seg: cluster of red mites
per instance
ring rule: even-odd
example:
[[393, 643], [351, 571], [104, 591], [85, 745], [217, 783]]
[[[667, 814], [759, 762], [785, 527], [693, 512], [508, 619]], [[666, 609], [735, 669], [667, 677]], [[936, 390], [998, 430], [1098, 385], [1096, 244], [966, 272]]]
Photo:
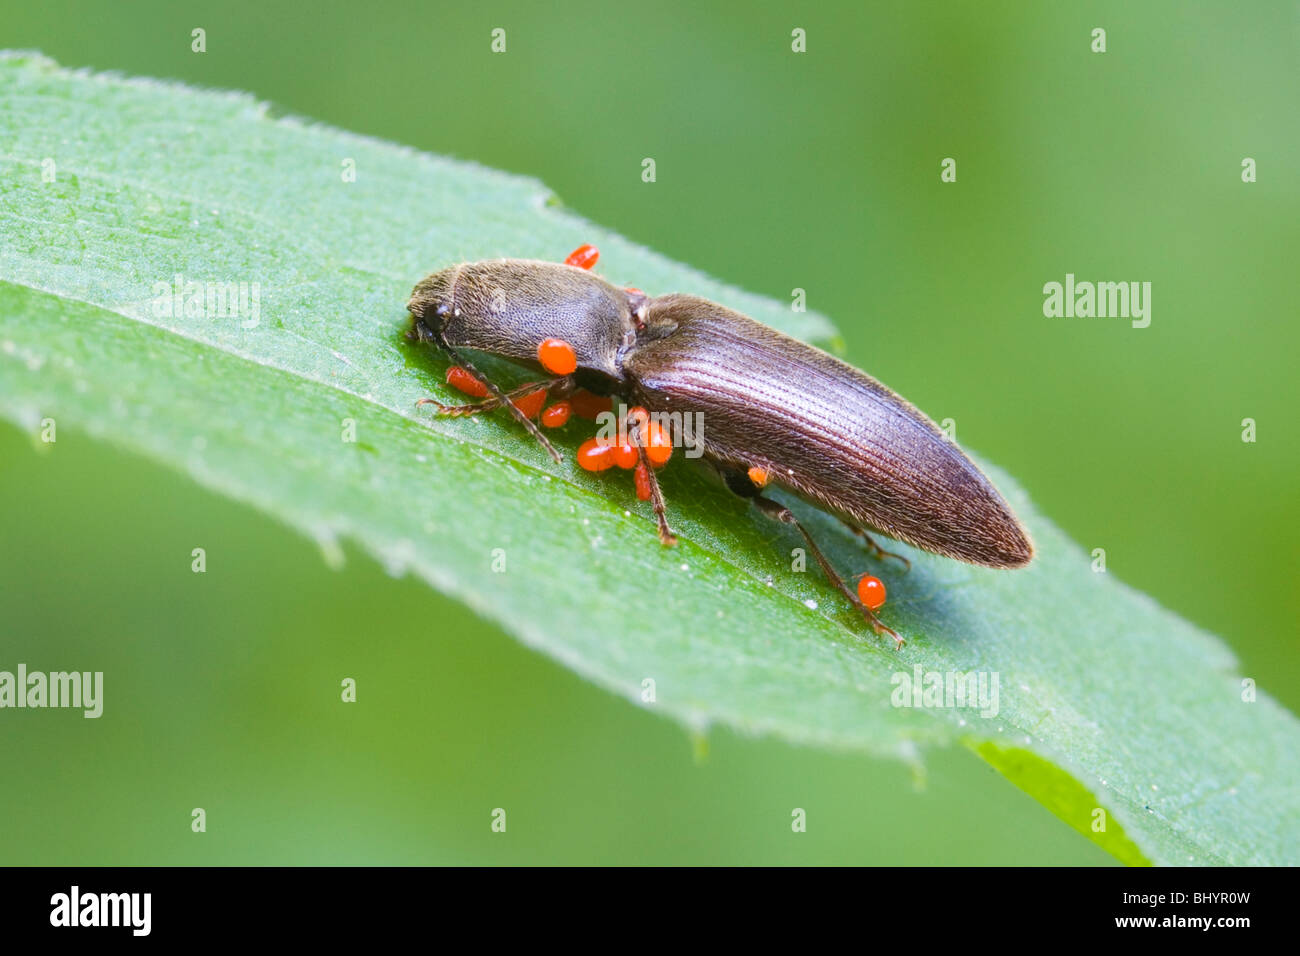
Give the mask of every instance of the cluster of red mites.
[[[629, 410], [616, 436], [608, 437], [599, 436], [588, 439], [579, 448], [576, 459], [580, 467], [593, 472], [606, 470], [616, 466], [623, 469], [634, 469], [637, 495], [640, 500], [649, 500], [651, 496], [651, 485], [647, 464], [657, 468], [667, 463], [672, 453], [672, 440], [670, 434], [659, 423], [652, 421], [646, 408], [638, 406]], [[641, 454], [634, 442], [638, 442], [644, 452], [645, 461], [641, 461]]]
[[[672, 439], [667, 430], [651, 419], [647, 410], [640, 406], [630, 409], [616, 437], [592, 437], [580, 446], [576, 459], [581, 468], [594, 472], [616, 467], [634, 471], [637, 493], [640, 500], [649, 500], [651, 496], [649, 477], [634, 441], [635, 434], [644, 446], [646, 460], [654, 467], [665, 465], [672, 455]], [[551, 428], [563, 427], [573, 414], [593, 421], [602, 413], [612, 411], [612, 400], [580, 388], [568, 398], [554, 403], [542, 410], [548, 389], [541, 388], [513, 401], [528, 419], [540, 416], [541, 425]], [[549, 338], [539, 346], [539, 359], [547, 370], [559, 375], [569, 374], [577, 367], [572, 348], [561, 340]], [[447, 373], [447, 383], [462, 393], [484, 399], [489, 393], [485, 384], [460, 366], [452, 366]]]

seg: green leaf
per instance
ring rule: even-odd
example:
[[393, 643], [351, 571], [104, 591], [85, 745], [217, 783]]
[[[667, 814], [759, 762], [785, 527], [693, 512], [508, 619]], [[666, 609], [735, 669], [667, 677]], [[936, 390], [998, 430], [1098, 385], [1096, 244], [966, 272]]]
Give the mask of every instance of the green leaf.
[[[443, 359], [403, 341], [407, 293], [421, 275], [457, 260], [504, 256], [558, 259], [583, 241], [598, 244], [606, 277], [656, 293], [684, 290], [716, 299], [791, 333], [826, 345], [835, 333], [822, 318], [741, 293], [566, 213], [538, 183], [284, 117], [246, 96], [65, 70], [29, 54], [0, 60], [3, 245], [0, 249], [0, 414], [36, 436], [50, 418], [63, 436], [87, 434], [159, 460], [314, 537], [332, 562], [352, 539], [396, 573], [414, 573], [597, 684], [704, 734], [714, 722], [807, 744], [920, 760], [922, 746], [965, 743], [1068, 822], [1128, 863], [1300, 863], [1300, 735], [1296, 719], [1264, 694], [1247, 694], [1226, 646], [1102, 573], [996, 468], [989, 472], [1032, 532], [1039, 556], [1026, 571], [996, 573], [904, 549], [915, 565], [907, 575], [888, 567], [888, 621], [910, 641], [901, 653], [872, 635], [816, 572], [791, 572], [795, 535], [760, 518], [684, 462], [666, 469], [663, 482], [680, 547], [661, 549], [648, 508], [636, 499], [626, 475], [587, 475], [572, 464], [583, 429], [573, 424], [557, 438], [567, 457], [558, 467], [505, 416], [438, 421], [414, 407], [420, 396], [446, 397]], [[179, 275], [184, 282], [256, 283], [258, 298], [236, 317], [167, 315], [158, 306]], [[972, 673], [998, 683], [997, 709], [910, 705], [903, 678]], [[859, 544], [832, 520], [802, 508], [844, 570], [871, 566]], [[1093, 832], [1099, 807], [1109, 828]]]
[[992, 740], [968, 743], [981, 757], [1024, 791], [1032, 795], [1055, 815], [1080, 833], [1090, 838], [1122, 862], [1136, 866], [1151, 865], [1149, 861], [1124, 832], [1120, 824], [1107, 818], [1100, 798], [1059, 767], [1030, 750]]

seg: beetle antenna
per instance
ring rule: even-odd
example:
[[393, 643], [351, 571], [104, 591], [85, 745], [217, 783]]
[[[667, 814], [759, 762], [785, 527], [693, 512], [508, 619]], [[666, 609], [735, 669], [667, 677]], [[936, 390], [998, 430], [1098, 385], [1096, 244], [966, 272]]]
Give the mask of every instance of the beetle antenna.
[[483, 383], [496, 401], [506, 408], [547, 451], [557, 464], [562, 463], [562, 457], [549, 440], [504, 391], [482, 373], [452, 347], [444, 344], [443, 348], [447, 351], [454, 361]]

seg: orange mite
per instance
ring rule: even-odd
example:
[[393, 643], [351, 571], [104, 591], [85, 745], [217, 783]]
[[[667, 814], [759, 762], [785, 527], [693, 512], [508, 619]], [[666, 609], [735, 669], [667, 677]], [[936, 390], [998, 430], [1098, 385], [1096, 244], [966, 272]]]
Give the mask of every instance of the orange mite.
[[639, 460], [639, 456], [636, 447], [628, 442], [624, 442], [611, 446], [614, 450], [614, 459], [616, 464], [622, 469], [629, 470], [637, 467]]
[[599, 250], [592, 244], [583, 244], [573, 251], [565, 260], [565, 264], [586, 270], [593, 268], [599, 257]]
[[591, 438], [584, 442], [579, 448], [576, 455], [577, 464], [585, 470], [596, 472], [607, 470], [615, 465], [613, 453], [615, 447], [600, 443], [597, 438]]
[[881, 580], [873, 576], [867, 575], [860, 579], [857, 586], [858, 594], [864, 605], [874, 611], [883, 606], [886, 600], [886, 591], [885, 586]]
[[446, 381], [453, 388], [472, 397], [483, 398], [487, 397], [489, 393], [487, 386], [463, 368], [459, 366], [451, 366], [447, 372]]
[[541, 410], [547, 394], [545, 388], [540, 390], [530, 393], [515, 401], [514, 404], [530, 419], [536, 417]]
[[550, 428], [558, 428], [566, 424], [571, 414], [571, 409], [569, 401], [559, 401], [544, 410], [541, 417], [541, 425]]
[[638, 463], [634, 475], [636, 493], [639, 500], [644, 501], [648, 501], [652, 498], [650, 481], [648, 469], [644, 463]]
[[762, 488], [767, 485], [769, 478], [767, 470], [758, 466], [749, 467], [747, 474], [753, 484], [758, 488]]
[[612, 411], [612, 399], [607, 396], [600, 396], [584, 389], [579, 389], [568, 399], [573, 414], [585, 419], [596, 420], [599, 414]]
[[539, 345], [537, 351], [539, 362], [549, 372], [558, 376], [568, 375], [574, 372], [577, 367], [576, 355], [571, 345], [566, 341], [556, 338], [549, 338], [542, 341]]
[[652, 465], [657, 467], [667, 463], [672, 454], [672, 441], [669, 433], [656, 422], [651, 421], [646, 424], [646, 456]]

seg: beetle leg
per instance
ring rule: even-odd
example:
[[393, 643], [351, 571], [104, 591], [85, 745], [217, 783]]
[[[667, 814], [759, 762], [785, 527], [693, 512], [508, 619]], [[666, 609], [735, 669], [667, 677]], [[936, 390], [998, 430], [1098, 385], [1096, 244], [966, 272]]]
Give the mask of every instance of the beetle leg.
[[903, 555], [884, 550], [864, 529], [842, 517], [838, 519], [851, 531], [865, 542], [869, 552], [877, 559], [882, 561], [887, 558], [894, 558], [903, 563], [906, 570], [911, 570], [911, 561]]
[[803, 536], [813, 555], [831, 584], [845, 596], [863, 615], [870, 624], [877, 635], [887, 634], [895, 640], [896, 650], [902, 647], [905, 642], [894, 630], [885, 625], [873, 611], [865, 605], [834, 569], [815, 542], [808, 531], [789, 509], [775, 501], [756, 494], [752, 499], [761, 512], [770, 519], [795, 526]]
[[545, 448], [557, 464], [562, 462], [562, 458], [549, 440], [538, 427], [515, 403], [502, 389], [486, 377], [453, 348], [443, 343], [442, 346], [457, 364], [483, 383], [498, 403], [508, 408], [514, 418], [521, 423], [530, 434]]
[[648, 481], [651, 499], [658, 524], [658, 532], [661, 543], [667, 548], [677, 545], [677, 538], [668, 525], [664, 499], [653, 467], [647, 457], [639, 423], [633, 423], [630, 434], [637, 449], [639, 462]]

